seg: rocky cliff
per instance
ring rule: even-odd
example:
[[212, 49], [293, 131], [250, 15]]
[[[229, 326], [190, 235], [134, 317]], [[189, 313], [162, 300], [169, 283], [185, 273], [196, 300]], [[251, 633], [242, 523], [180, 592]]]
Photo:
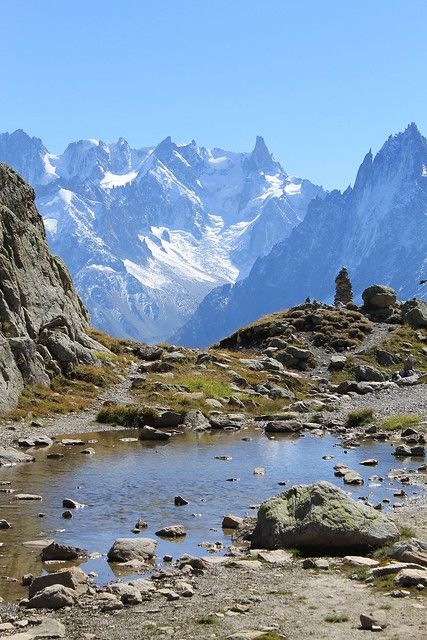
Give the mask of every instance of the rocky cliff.
[[103, 349], [85, 334], [88, 324], [88, 315], [74, 288], [68, 272], [61, 260], [51, 254], [48, 248], [42, 219], [34, 205], [35, 195], [33, 189], [14, 171], [0, 162], [0, 413], [13, 407], [24, 384], [48, 385], [53, 375], [60, 372], [66, 373], [77, 363], [95, 362], [94, 349]]

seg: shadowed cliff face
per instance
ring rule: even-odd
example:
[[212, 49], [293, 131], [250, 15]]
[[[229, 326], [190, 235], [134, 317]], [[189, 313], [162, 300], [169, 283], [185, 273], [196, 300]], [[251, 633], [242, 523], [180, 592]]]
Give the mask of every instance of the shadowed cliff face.
[[50, 254], [46, 241], [42, 219], [34, 204], [35, 195], [33, 190], [16, 172], [0, 162], [0, 413], [13, 407], [24, 384], [37, 384], [48, 385], [52, 376], [60, 372], [66, 373], [75, 364], [95, 361], [92, 349], [101, 348], [84, 333], [88, 325], [88, 315], [74, 288], [68, 272], [62, 261]]

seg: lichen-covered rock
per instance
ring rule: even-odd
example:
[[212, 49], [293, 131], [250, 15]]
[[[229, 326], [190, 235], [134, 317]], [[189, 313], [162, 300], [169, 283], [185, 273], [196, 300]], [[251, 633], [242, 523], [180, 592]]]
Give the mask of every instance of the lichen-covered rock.
[[374, 548], [397, 540], [399, 536], [396, 526], [382, 514], [370, 507], [355, 501], [348, 497], [346, 493], [331, 483], [322, 481], [314, 484], [294, 486], [289, 490], [264, 502], [259, 509], [257, 522], [252, 539], [252, 547], [273, 549], [290, 547], [309, 548], [337, 548], [341, 549]]
[[50, 253], [47, 243], [42, 219], [34, 204], [35, 195], [33, 189], [5, 164], [0, 163], [0, 413], [9, 410], [15, 405], [24, 384], [48, 385], [53, 374], [61, 372], [67, 373], [74, 364], [91, 362], [95, 360], [93, 349], [106, 350], [84, 334], [88, 324], [88, 315], [73, 286], [69, 273], [61, 260]]

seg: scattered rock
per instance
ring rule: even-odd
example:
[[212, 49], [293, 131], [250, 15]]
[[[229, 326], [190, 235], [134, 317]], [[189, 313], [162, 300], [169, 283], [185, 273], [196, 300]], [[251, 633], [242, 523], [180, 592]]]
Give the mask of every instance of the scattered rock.
[[276, 420], [277, 421], [271, 421], [266, 424], [265, 429], [265, 433], [298, 433], [303, 430], [303, 426], [300, 422], [293, 420], [284, 420], [280, 421]]
[[360, 623], [361, 629], [366, 630], [374, 631], [383, 629], [387, 627], [387, 623], [384, 618], [384, 614], [382, 613], [378, 613], [372, 614], [373, 613], [363, 614], [360, 615]]
[[141, 440], [156, 441], [168, 441], [171, 437], [171, 433], [162, 431], [156, 428], [145, 425], [145, 426], [141, 427], [139, 431], [139, 436]]
[[154, 533], [160, 537], [181, 537], [187, 535], [184, 526], [180, 525], [171, 525], [162, 528]]
[[63, 500], [62, 504], [63, 508], [68, 509], [75, 509], [82, 508], [84, 505], [74, 500], [68, 498]]
[[34, 596], [30, 598], [27, 607], [30, 609], [34, 608], [39, 609], [48, 609], [57, 610], [66, 607], [72, 606], [76, 603], [77, 595], [75, 591], [60, 584], [53, 584], [38, 592]]
[[109, 562], [125, 562], [133, 560], [137, 560], [144, 561], [152, 559], [154, 557], [157, 544], [155, 540], [148, 538], [119, 538], [114, 542], [107, 555]]
[[223, 519], [222, 524], [222, 528], [227, 529], [237, 529], [243, 524], [244, 520], [243, 518], [237, 516], [231, 515], [226, 515]]
[[402, 587], [410, 587], [417, 586], [420, 584], [427, 588], [427, 569], [402, 569], [398, 574], [395, 579], [396, 584]]
[[32, 598], [37, 592], [41, 591], [47, 587], [54, 585], [61, 585], [72, 590], [79, 595], [86, 592], [88, 588], [88, 577], [79, 567], [72, 567], [72, 568], [48, 574], [34, 578], [29, 588], [29, 597]]
[[53, 561], [62, 561], [75, 560], [81, 558], [86, 558], [88, 554], [87, 550], [70, 545], [54, 542], [51, 543], [51, 544], [43, 549], [41, 555], [42, 562]]
[[34, 462], [35, 458], [34, 457], [23, 452], [15, 449], [12, 447], [6, 447], [0, 446], [0, 466], [13, 466], [17, 464]]
[[175, 496], [174, 501], [175, 506], [185, 506], [189, 504], [189, 501], [188, 501], [181, 496], [179, 495], [177, 496]]

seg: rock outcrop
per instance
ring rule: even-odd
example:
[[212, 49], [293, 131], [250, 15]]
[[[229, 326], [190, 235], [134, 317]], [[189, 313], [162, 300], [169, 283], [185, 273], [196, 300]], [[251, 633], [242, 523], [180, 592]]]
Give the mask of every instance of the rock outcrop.
[[349, 498], [346, 493], [331, 483], [323, 481], [308, 485], [296, 485], [289, 490], [264, 502], [259, 509], [257, 522], [252, 539], [252, 547], [272, 549], [291, 547], [328, 549], [363, 548], [374, 548], [397, 540], [399, 536], [396, 526], [383, 515], [374, 509]]
[[34, 205], [35, 195], [33, 189], [5, 164], [0, 163], [0, 413], [9, 410], [15, 405], [24, 384], [36, 384], [48, 386], [53, 375], [68, 372], [77, 363], [91, 363], [95, 361], [94, 351], [104, 349], [85, 334], [88, 324], [88, 315], [74, 288], [68, 272], [61, 260], [51, 254], [48, 248], [42, 219]]

